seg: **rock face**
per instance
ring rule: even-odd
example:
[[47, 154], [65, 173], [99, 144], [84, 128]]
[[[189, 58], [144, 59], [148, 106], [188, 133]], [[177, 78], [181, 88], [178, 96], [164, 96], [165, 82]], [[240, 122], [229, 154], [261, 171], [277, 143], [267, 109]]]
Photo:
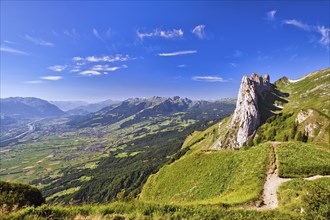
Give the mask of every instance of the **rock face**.
[[262, 77], [254, 72], [250, 77], [244, 76], [241, 83], [239, 91], [238, 96], [236, 107], [231, 119], [227, 125], [227, 130], [224, 136], [219, 139], [213, 147], [213, 148], [220, 149], [227, 148], [234, 149], [238, 149], [242, 147], [244, 143], [248, 141], [249, 137], [253, 136], [255, 131], [260, 125], [260, 112], [258, 106], [258, 102], [266, 96], [272, 89], [270, 82], [270, 78], [268, 74]]

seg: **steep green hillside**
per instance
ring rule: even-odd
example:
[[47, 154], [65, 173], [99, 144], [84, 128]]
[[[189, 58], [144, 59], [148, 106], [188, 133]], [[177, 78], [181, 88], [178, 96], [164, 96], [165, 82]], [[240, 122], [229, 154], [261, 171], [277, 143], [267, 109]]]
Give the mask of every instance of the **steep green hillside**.
[[[200, 151], [190, 154], [175, 162], [162, 168], [158, 173], [150, 177], [144, 187], [140, 197], [143, 201], [155, 201], [165, 203], [187, 203], [210, 204], [217, 204], [221, 203], [230, 205], [244, 203], [251, 201], [257, 200], [261, 192], [265, 177], [267, 166], [269, 162], [270, 152], [270, 148], [268, 144], [264, 144], [249, 150], [243, 151]], [[208, 140], [204, 140], [198, 144], [202, 145]]]
[[276, 148], [279, 170], [279, 176], [284, 177], [306, 177], [316, 175], [330, 175], [330, 149], [326, 149], [313, 144], [307, 144], [299, 142], [290, 142], [286, 143], [283, 143]]
[[17, 209], [28, 206], [38, 206], [42, 205], [45, 201], [40, 192], [38, 189], [29, 185], [18, 183], [12, 183], [1, 181], [0, 182], [0, 213], [9, 211], [13, 209]]
[[329, 114], [330, 98], [330, 68], [316, 71], [307, 75], [299, 80], [293, 81], [285, 77], [282, 78], [275, 83], [277, 89], [286, 97], [282, 102], [280, 101], [275, 102], [276, 105], [283, 109], [275, 112], [276, 114], [268, 119], [257, 131], [257, 134], [254, 138], [254, 143], [257, 144], [266, 141], [285, 141], [294, 140], [298, 141], [309, 142], [328, 147], [330, 142], [329, 138], [330, 126]]
[[325, 69], [321, 70], [310, 73], [304, 77], [296, 81], [290, 80], [284, 77], [274, 83], [281, 92], [289, 94], [288, 103], [284, 104], [284, 112], [288, 112], [295, 111], [298, 109], [307, 109], [311, 108], [315, 109], [329, 118], [330, 116], [330, 108], [329, 110], [330, 102], [329, 98], [330, 92], [330, 68]]

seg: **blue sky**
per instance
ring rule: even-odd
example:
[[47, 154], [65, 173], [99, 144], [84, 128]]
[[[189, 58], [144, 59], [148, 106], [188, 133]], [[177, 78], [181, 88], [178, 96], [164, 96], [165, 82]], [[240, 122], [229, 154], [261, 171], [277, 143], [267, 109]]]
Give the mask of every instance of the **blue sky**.
[[52, 1], [20, 1], [1, 1], [1, 97], [18, 96], [32, 96], [52, 100], [83, 100], [94, 102], [106, 99], [122, 100], [131, 97], [174, 96], [177, 95], [194, 99], [218, 99], [228, 97], [236, 97], [242, 76], [255, 72], [263, 74], [268, 73], [273, 81], [285, 75], [292, 79], [296, 79], [314, 70], [329, 67], [329, 1], [293, 1], [289, 2], [243, 1], [174, 2], [142, 2], [72, 1], [68, 2]]

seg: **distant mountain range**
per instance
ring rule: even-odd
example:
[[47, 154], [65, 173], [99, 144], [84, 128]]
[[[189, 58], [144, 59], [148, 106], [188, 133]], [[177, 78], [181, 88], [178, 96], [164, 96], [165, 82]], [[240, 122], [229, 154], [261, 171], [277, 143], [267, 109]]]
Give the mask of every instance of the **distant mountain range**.
[[172, 115], [170, 114], [183, 113], [182, 117], [187, 120], [191, 119], [198, 120], [203, 119], [218, 118], [222, 115], [227, 115], [231, 113], [235, 105], [235, 100], [231, 99], [227, 99], [216, 101], [193, 101], [189, 99], [176, 96], [172, 98], [156, 97], [150, 98], [131, 98], [120, 103], [111, 105], [91, 114], [74, 117], [68, 124], [74, 127], [80, 128], [87, 127], [103, 126], [116, 123], [125, 119], [125, 121], [121, 123], [120, 127], [125, 127], [143, 121], [152, 120], [158, 117]]
[[4, 116], [16, 118], [29, 118], [52, 117], [56, 117], [65, 115], [64, 111], [63, 111], [56, 106], [48, 102], [48, 101], [37, 98], [29, 97], [11, 97], [9, 98], [0, 99], [1, 114], [3, 119]]
[[67, 112], [70, 115], [80, 115], [87, 114], [92, 112], [96, 112], [100, 110], [105, 107], [115, 104], [119, 103], [121, 101], [115, 101], [110, 99], [94, 103], [90, 103], [82, 101], [50, 101], [50, 102], [58, 107], [62, 110]]

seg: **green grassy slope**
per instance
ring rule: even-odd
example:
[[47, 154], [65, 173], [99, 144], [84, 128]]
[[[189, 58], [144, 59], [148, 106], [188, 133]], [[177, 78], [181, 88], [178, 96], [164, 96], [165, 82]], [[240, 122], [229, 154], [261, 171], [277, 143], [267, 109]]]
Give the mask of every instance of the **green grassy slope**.
[[326, 149], [313, 144], [307, 144], [300, 142], [290, 142], [279, 145], [276, 149], [279, 167], [279, 177], [306, 177], [316, 175], [330, 175], [330, 149]]
[[2, 212], [6, 212], [15, 209], [17, 209], [28, 206], [38, 206], [42, 205], [45, 201], [40, 192], [38, 189], [29, 185], [20, 183], [16, 183], [0, 181], [0, 213]]
[[305, 77], [295, 82], [289, 81], [289, 78], [284, 77], [275, 82], [276, 87], [285, 98], [283, 98], [283, 102], [277, 102], [276, 104], [283, 107], [283, 109], [275, 112], [277, 114], [270, 118], [257, 130], [257, 134], [254, 138], [254, 143], [257, 144], [266, 141], [294, 141], [294, 140], [314, 143], [325, 147], [329, 147], [329, 143], [330, 122], [329, 118], [330, 94], [330, 68], [326, 68], [309, 74]]
[[276, 211], [267, 211], [263, 212], [252, 210], [235, 210], [227, 209], [217, 206], [203, 206], [164, 205], [140, 202], [134, 201], [136, 202], [116, 202], [105, 205], [87, 205], [66, 207], [58, 206], [43, 206], [36, 208], [27, 208], [23, 210], [3, 217], [3, 220], [24, 219], [36, 219], [40, 220], [59, 219], [73, 220], [82, 219], [106, 219], [113, 220], [136, 219], [187, 219], [191, 220], [210, 219], [233, 220], [271, 220], [284, 219], [288, 220], [292, 219], [296, 219], [289, 214]]
[[[278, 194], [279, 204], [279, 210], [290, 213], [303, 219], [330, 219], [330, 177], [325, 177], [315, 180], [311, 181], [299, 179], [294, 180], [284, 183], [280, 186]], [[304, 217], [301, 216], [303, 213]]]
[[312, 108], [316, 109], [321, 113], [325, 115], [329, 118], [330, 116], [330, 108], [329, 110], [330, 102], [329, 96], [330, 94], [330, 67], [322, 70], [316, 71], [307, 75], [298, 81], [296, 82], [289, 82], [287, 79], [283, 78], [277, 82], [275, 84], [280, 91], [285, 93], [289, 93], [288, 102], [285, 106], [284, 111], [295, 111], [298, 109], [305, 109]]
[[140, 198], [145, 201], [154, 201], [168, 203], [187, 203], [210, 204], [226, 204], [231, 205], [245, 203], [250, 201], [257, 200], [261, 192], [265, 177], [270, 154], [270, 148], [268, 144], [264, 144], [257, 147], [244, 151], [198, 151], [186, 156], [170, 165], [164, 167], [156, 174], [149, 178], [143, 189]]

